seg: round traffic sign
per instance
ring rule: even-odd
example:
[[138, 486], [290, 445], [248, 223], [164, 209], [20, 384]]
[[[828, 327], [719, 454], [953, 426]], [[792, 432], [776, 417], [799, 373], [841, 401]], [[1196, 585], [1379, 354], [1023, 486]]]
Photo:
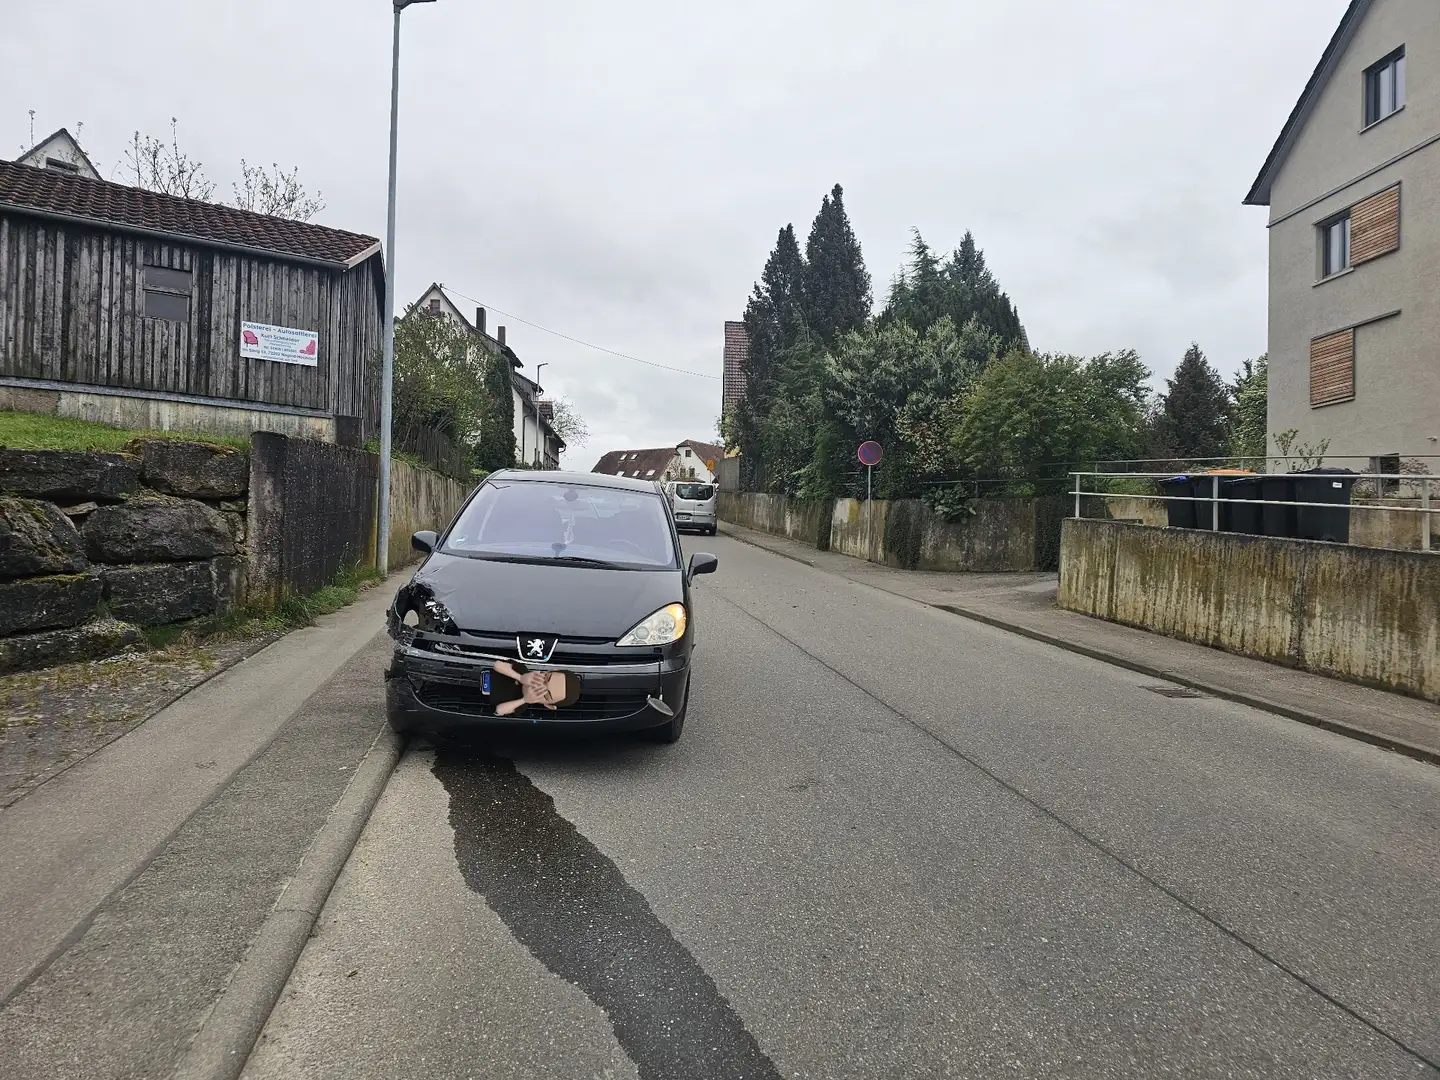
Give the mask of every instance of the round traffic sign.
[[883, 456], [883, 448], [877, 441], [869, 440], [862, 443], [858, 448], [857, 455], [860, 462], [867, 466], [874, 466], [879, 464]]

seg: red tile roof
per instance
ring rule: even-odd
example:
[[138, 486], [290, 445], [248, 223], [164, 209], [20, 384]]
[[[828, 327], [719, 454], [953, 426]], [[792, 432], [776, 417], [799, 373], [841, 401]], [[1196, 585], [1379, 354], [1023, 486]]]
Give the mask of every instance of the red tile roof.
[[293, 221], [44, 169], [0, 161], [0, 209], [54, 215], [171, 236], [200, 243], [243, 248], [268, 254], [351, 266], [358, 257], [378, 247], [376, 238], [305, 222]]
[[645, 480], [660, 480], [665, 470], [673, 460], [676, 452], [674, 446], [654, 449], [612, 451], [604, 455], [591, 471], [595, 473], [630, 477]]

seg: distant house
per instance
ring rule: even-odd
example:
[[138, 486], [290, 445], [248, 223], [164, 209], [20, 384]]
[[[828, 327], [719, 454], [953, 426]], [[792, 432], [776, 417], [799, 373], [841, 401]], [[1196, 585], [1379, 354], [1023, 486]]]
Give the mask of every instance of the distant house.
[[58, 171], [67, 174], [98, 180], [102, 179], [98, 171], [73, 136], [65, 128], [61, 128], [40, 142], [16, 159], [17, 164]]
[[674, 446], [653, 449], [612, 451], [604, 455], [590, 472], [661, 482], [675, 478], [669, 473], [677, 454]]
[[1440, 453], [1440, 212], [1440, 24], [1435, 0], [1352, 0], [1244, 202], [1269, 208], [1268, 428], [1273, 433], [1296, 428], [1302, 443], [1328, 442], [1330, 456], [1370, 458], [1376, 471], [1398, 471], [1401, 460]]
[[430, 286], [417, 302], [416, 310], [433, 314], [442, 314], [469, 331], [477, 344], [493, 353], [503, 354], [511, 364], [517, 462], [539, 468], [558, 468], [560, 456], [566, 445], [553, 428], [553, 405], [541, 400], [542, 389], [540, 384], [519, 373], [524, 364], [506, 342], [506, 328], [498, 325], [494, 337], [487, 332], [487, 313], [483, 307], [476, 307], [474, 321], [467, 319], [438, 283]]
[[[147, 191], [83, 175], [88, 163], [71, 170], [53, 167], [43, 145], [44, 167], [0, 161], [0, 400], [17, 407], [135, 427], [245, 434], [258, 429], [353, 443], [378, 432], [378, 356], [381, 348], [384, 275], [380, 242], [375, 237]], [[46, 142], [63, 148], [62, 131]]]
[[677, 480], [698, 480], [704, 482], [715, 482], [715, 468], [725, 455], [722, 446], [687, 439], [677, 446], [638, 450], [617, 450], [605, 454], [591, 471], [599, 473], [665, 482]]
[[692, 440], [686, 440], [677, 446], [675, 460], [672, 467], [677, 473], [672, 479], [691, 479], [711, 483], [715, 482], [719, 462], [726, 456], [724, 446]]

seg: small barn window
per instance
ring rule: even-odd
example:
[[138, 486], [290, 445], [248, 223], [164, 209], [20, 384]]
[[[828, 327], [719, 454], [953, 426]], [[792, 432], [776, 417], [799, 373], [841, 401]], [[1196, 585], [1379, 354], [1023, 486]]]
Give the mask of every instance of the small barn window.
[[190, 318], [190, 304], [192, 284], [191, 272], [156, 266], [145, 266], [143, 279], [144, 295], [144, 313], [146, 317], [178, 322], [188, 322]]

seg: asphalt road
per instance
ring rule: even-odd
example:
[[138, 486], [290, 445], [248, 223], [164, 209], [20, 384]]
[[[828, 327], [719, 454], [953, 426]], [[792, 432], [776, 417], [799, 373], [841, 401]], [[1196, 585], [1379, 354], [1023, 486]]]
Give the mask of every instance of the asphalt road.
[[696, 676], [684, 739], [671, 748], [625, 739], [497, 742], [463, 755], [412, 748], [391, 780], [245, 1072], [251, 1080], [346, 1077], [711, 1078], [1131, 1077], [1398, 1078], [1440, 1074], [1440, 769], [1217, 699], [1164, 697], [1146, 678], [898, 598], [721, 537], [688, 544], [720, 555], [721, 571], [698, 586]]

